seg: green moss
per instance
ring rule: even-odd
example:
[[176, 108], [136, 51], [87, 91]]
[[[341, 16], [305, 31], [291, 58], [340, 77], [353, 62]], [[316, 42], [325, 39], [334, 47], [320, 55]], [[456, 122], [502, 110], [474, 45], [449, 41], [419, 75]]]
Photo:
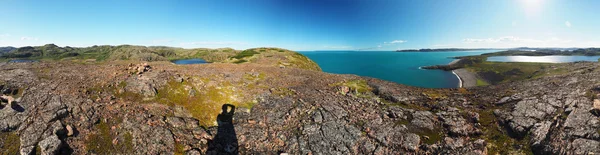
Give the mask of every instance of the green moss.
[[311, 60], [307, 57], [299, 53], [295, 52], [294, 51], [292, 55], [288, 55], [287, 54], [286, 59], [288, 59], [288, 63], [292, 66], [298, 68], [310, 70], [321, 71], [321, 69], [315, 62]]
[[442, 133], [438, 130], [431, 130], [425, 129], [421, 129], [413, 132], [416, 133], [414, 134], [420, 135], [423, 141], [423, 143], [430, 144], [434, 144], [438, 142], [442, 139]]
[[244, 74], [243, 77], [245, 80], [252, 81], [257, 81], [262, 80], [267, 76], [263, 73], [260, 73], [257, 75], [256, 76], [252, 74], [246, 73], [248, 74]]
[[372, 88], [371, 88], [365, 80], [359, 79], [361, 80], [354, 80], [346, 81], [335, 83], [329, 86], [345, 86], [351, 89], [349, 90], [352, 91], [355, 93], [365, 93], [370, 92], [374, 89]]
[[411, 122], [407, 119], [402, 119], [397, 121], [396, 120], [395, 125], [409, 125], [410, 123]]
[[174, 155], [184, 155], [185, 153], [184, 147], [185, 147], [184, 145], [179, 142], [175, 142], [174, 151]]
[[[532, 154], [532, 151], [528, 143], [530, 138], [527, 136], [523, 138], [519, 139], [514, 138], [509, 136], [508, 132], [503, 129], [502, 127], [497, 124], [497, 119], [493, 113], [493, 108], [488, 110], [482, 111], [479, 112], [480, 116], [479, 123], [482, 125], [484, 134], [480, 137], [488, 142], [487, 148], [488, 150], [488, 154], [512, 154], [516, 153], [521, 154]], [[514, 146], [519, 146], [522, 147], [518, 149]]]
[[230, 58], [241, 59], [246, 57], [250, 57], [256, 54], [259, 54], [259, 52], [257, 52], [251, 49], [247, 49], [249, 50], [245, 50], [239, 53], [234, 56], [233, 56]]
[[485, 81], [481, 79], [477, 79], [476, 84], [476, 86], [485, 86], [490, 84]]
[[[127, 132], [121, 137], [112, 132], [111, 131], [110, 126], [114, 123], [109, 122], [105, 122], [101, 121], [93, 127], [96, 133], [89, 134], [85, 142], [86, 150], [87, 148], [88, 153], [101, 154], [101, 155], [110, 154], [116, 154], [120, 153], [125, 154], [134, 152], [133, 151], [132, 138], [131, 134]], [[112, 143], [114, 139], [118, 140], [117, 144], [115, 145]], [[119, 119], [115, 119], [115, 121], [119, 121]]]
[[20, 139], [16, 132], [1, 132], [0, 130], [0, 151], [0, 155], [10, 155], [19, 154], [20, 143]]
[[278, 96], [290, 96], [295, 95], [295, 92], [287, 88], [278, 88], [277, 89], [273, 89], [272, 88], [271, 93]]
[[[182, 82], [169, 81], [164, 87], [158, 90], [157, 98], [158, 102], [172, 106], [180, 106], [186, 109], [193, 116], [199, 120], [200, 124], [205, 127], [215, 126], [216, 117], [221, 111], [221, 106], [224, 104], [231, 104], [238, 107], [242, 103], [239, 99], [241, 95], [229, 82], [225, 82], [221, 83], [217, 86], [211, 86], [200, 89], [196, 89], [191, 82], [186, 81]], [[193, 89], [197, 94], [192, 96], [190, 93]]]
[[591, 101], [595, 100], [593, 99], [598, 99], [598, 98], [597, 94], [590, 90], [591, 91], [585, 91], [587, 92], [583, 95]]
[[35, 153], [33, 154], [37, 155], [41, 155], [41, 147], [38, 145], [36, 145], [35, 148]]
[[120, 83], [119, 81], [118, 87], [121, 88], [125, 88], [127, 86], [127, 82], [125, 81], [121, 81]]
[[485, 81], [477, 81], [477, 84], [486, 84], [482, 82], [485, 82], [491, 84], [495, 84], [508, 82], [517, 81], [528, 79], [533, 79], [542, 77], [558, 75], [562, 75], [569, 72], [568, 71], [565, 64], [543, 63], [519, 62], [496, 62], [482, 61], [478, 61], [471, 64], [464, 65], [463, 67], [467, 68], [470, 71], [477, 73], [481, 77], [485, 79]]
[[232, 63], [239, 64], [244, 63], [249, 61], [242, 59], [240, 59], [235, 61]]
[[424, 95], [428, 97], [429, 99], [434, 100], [445, 99], [449, 97], [445, 94], [448, 92], [442, 92], [445, 90], [440, 90], [431, 89], [427, 90], [421, 93]]

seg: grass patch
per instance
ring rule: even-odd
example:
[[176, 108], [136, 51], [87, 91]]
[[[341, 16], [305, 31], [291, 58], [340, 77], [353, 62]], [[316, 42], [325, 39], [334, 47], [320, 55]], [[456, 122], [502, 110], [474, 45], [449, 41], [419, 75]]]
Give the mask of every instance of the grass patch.
[[184, 145], [179, 142], [178, 143], [176, 140], [175, 145], [174, 155], [184, 155], [185, 153], [184, 147], [185, 147]]
[[476, 82], [476, 86], [486, 86], [490, 84], [485, 81], [481, 79], [477, 79]]
[[482, 78], [486, 81], [481, 81], [477, 80], [477, 86], [485, 85], [503, 83], [507, 82], [518, 81], [528, 79], [533, 79], [548, 76], [556, 75], [560, 75], [564, 74], [568, 72], [564, 64], [548, 63], [515, 62], [494, 62], [482, 61], [463, 66], [466, 68], [478, 74]]
[[[89, 134], [85, 142], [86, 150], [87, 148], [88, 153], [99, 154], [103, 155], [108, 154], [128, 154], [133, 153], [133, 147], [132, 140], [133, 138], [129, 132], [127, 132], [121, 136], [117, 135], [111, 131], [110, 126], [115, 123], [99, 121], [101, 122], [94, 126], [96, 133]], [[113, 146], [113, 140], [117, 138], [117, 144]]]
[[310, 70], [321, 71], [321, 68], [314, 62], [307, 57], [299, 53], [295, 52], [291, 55], [287, 55], [286, 58], [289, 62], [288, 63], [293, 66], [297, 68], [305, 69]]
[[[241, 95], [231, 83], [227, 82], [220, 83], [218, 86], [211, 86], [201, 89], [197, 89], [192, 85], [193, 81], [175, 82], [177, 81], [169, 81], [164, 87], [158, 90], [157, 99], [158, 102], [172, 106], [180, 106], [186, 109], [195, 118], [199, 120], [200, 125], [205, 127], [216, 126], [216, 117], [221, 111], [221, 106], [224, 104], [231, 104], [236, 106], [248, 106], [241, 103], [247, 103], [240, 101]], [[193, 94], [190, 92], [196, 92]]]
[[20, 139], [16, 132], [0, 132], [0, 155], [10, 155], [19, 154], [20, 143]]
[[278, 96], [290, 96], [295, 95], [295, 92], [287, 88], [279, 88], [277, 89], [273, 89], [272, 88], [271, 93]]
[[240, 59], [235, 61], [232, 63], [239, 64], [244, 63], [249, 61], [242, 59]]
[[493, 113], [493, 109], [487, 109], [489, 110], [479, 111], [480, 116], [479, 123], [483, 126], [483, 130], [484, 134], [480, 137], [488, 142], [487, 148], [488, 150], [488, 154], [533, 154], [529, 144], [529, 134], [525, 137], [520, 139], [516, 139], [509, 136], [509, 133], [496, 123], [498, 121], [496, 117]]
[[349, 88], [350, 90], [356, 94], [358, 94], [370, 92], [374, 89], [370, 87], [365, 80], [359, 79], [361, 80], [353, 80], [340, 82], [329, 85], [332, 86], [345, 86]]
[[430, 99], [433, 100], [439, 100], [448, 98], [448, 97], [445, 92], [440, 92], [444, 90], [438, 90], [431, 89], [427, 90], [421, 93]]
[[259, 52], [257, 52], [251, 49], [247, 49], [249, 50], [245, 50], [239, 53], [234, 56], [233, 56], [230, 58], [241, 59], [246, 57], [250, 57], [256, 54], [259, 54]]

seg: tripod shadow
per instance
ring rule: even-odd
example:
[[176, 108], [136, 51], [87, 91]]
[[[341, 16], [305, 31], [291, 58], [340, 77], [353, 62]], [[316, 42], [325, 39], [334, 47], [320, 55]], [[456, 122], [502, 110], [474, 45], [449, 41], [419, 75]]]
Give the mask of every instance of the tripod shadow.
[[208, 148], [206, 154], [220, 154], [235, 155], [239, 154], [238, 149], [238, 143], [233, 123], [233, 117], [235, 110], [235, 106], [230, 104], [224, 104], [222, 107], [222, 112], [218, 115], [217, 119], [218, 127], [217, 133], [214, 138], [214, 139], [208, 142]]

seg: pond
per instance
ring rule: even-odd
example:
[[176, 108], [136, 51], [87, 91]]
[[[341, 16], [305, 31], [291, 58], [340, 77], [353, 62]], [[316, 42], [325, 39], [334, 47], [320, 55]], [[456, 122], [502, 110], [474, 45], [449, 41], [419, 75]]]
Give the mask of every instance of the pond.
[[489, 57], [488, 56], [487, 61], [498, 62], [528, 62], [547, 63], [564, 63], [582, 61], [586, 61], [597, 62], [600, 57], [600, 56], [561, 56], [555, 55], [553, 56], [497, 56]]
[[21, 59], [13, 59], [15, 60], [11, 60], [7, 62], [14, 63], [27, 63], [34, 62], [38, 62], [39, 61], [35, 60]]
[[178, 64], [184, 64], [182, 65], [189, 64], [200, 64], [209, 63], [202, 59], [182, 59], [180, 60], [176, 60], [172, 61], [173, 63]]

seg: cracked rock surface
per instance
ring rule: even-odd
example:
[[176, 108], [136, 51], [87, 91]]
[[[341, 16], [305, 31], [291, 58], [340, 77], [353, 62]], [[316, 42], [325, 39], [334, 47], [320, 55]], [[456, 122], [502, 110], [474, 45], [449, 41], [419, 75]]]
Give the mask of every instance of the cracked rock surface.
[[[537, 78], [492, 86], [463, 89], [430, 89], [410, 87], [386, 81], [351, 75], [339, 75], [294, 68], [248, 64], [210, 64], [181, 66], [163, 62], [150, 63], [132, 73], [130, 62], [90, 64], [78, 64], [63, 62], [39, 62], [35, 63], [0, 63], [0, 84], [4, 94], [15, 98], [14, 105], [3, 102], [0, 106], [0, 148], [18, 147], [16, 154], [280, 154], [500, 154], [523, 153], [546, 154], [579, 154], [600, 153], [600, 117], [594, 113], [594, 96], [599, 97], [596, 89], [600, 84], [600, 71], [597, 63], [572, 63], [572, 74]], [[223, 129], [226, 125], [217, 116], [223, 103], [205, 106], [188, 106], [197, 102], [208, 104], [216, 101], [237, 104], [229, 129]], [[165, 95], [164, 87], [182, 91]], [[221, 138], [233, 138], [236, 143], [223, 144]], [[18, 137], [18, 142], [5, 142], [11, 134]], [[177, 104], [164, 98], [188, 99]]]

